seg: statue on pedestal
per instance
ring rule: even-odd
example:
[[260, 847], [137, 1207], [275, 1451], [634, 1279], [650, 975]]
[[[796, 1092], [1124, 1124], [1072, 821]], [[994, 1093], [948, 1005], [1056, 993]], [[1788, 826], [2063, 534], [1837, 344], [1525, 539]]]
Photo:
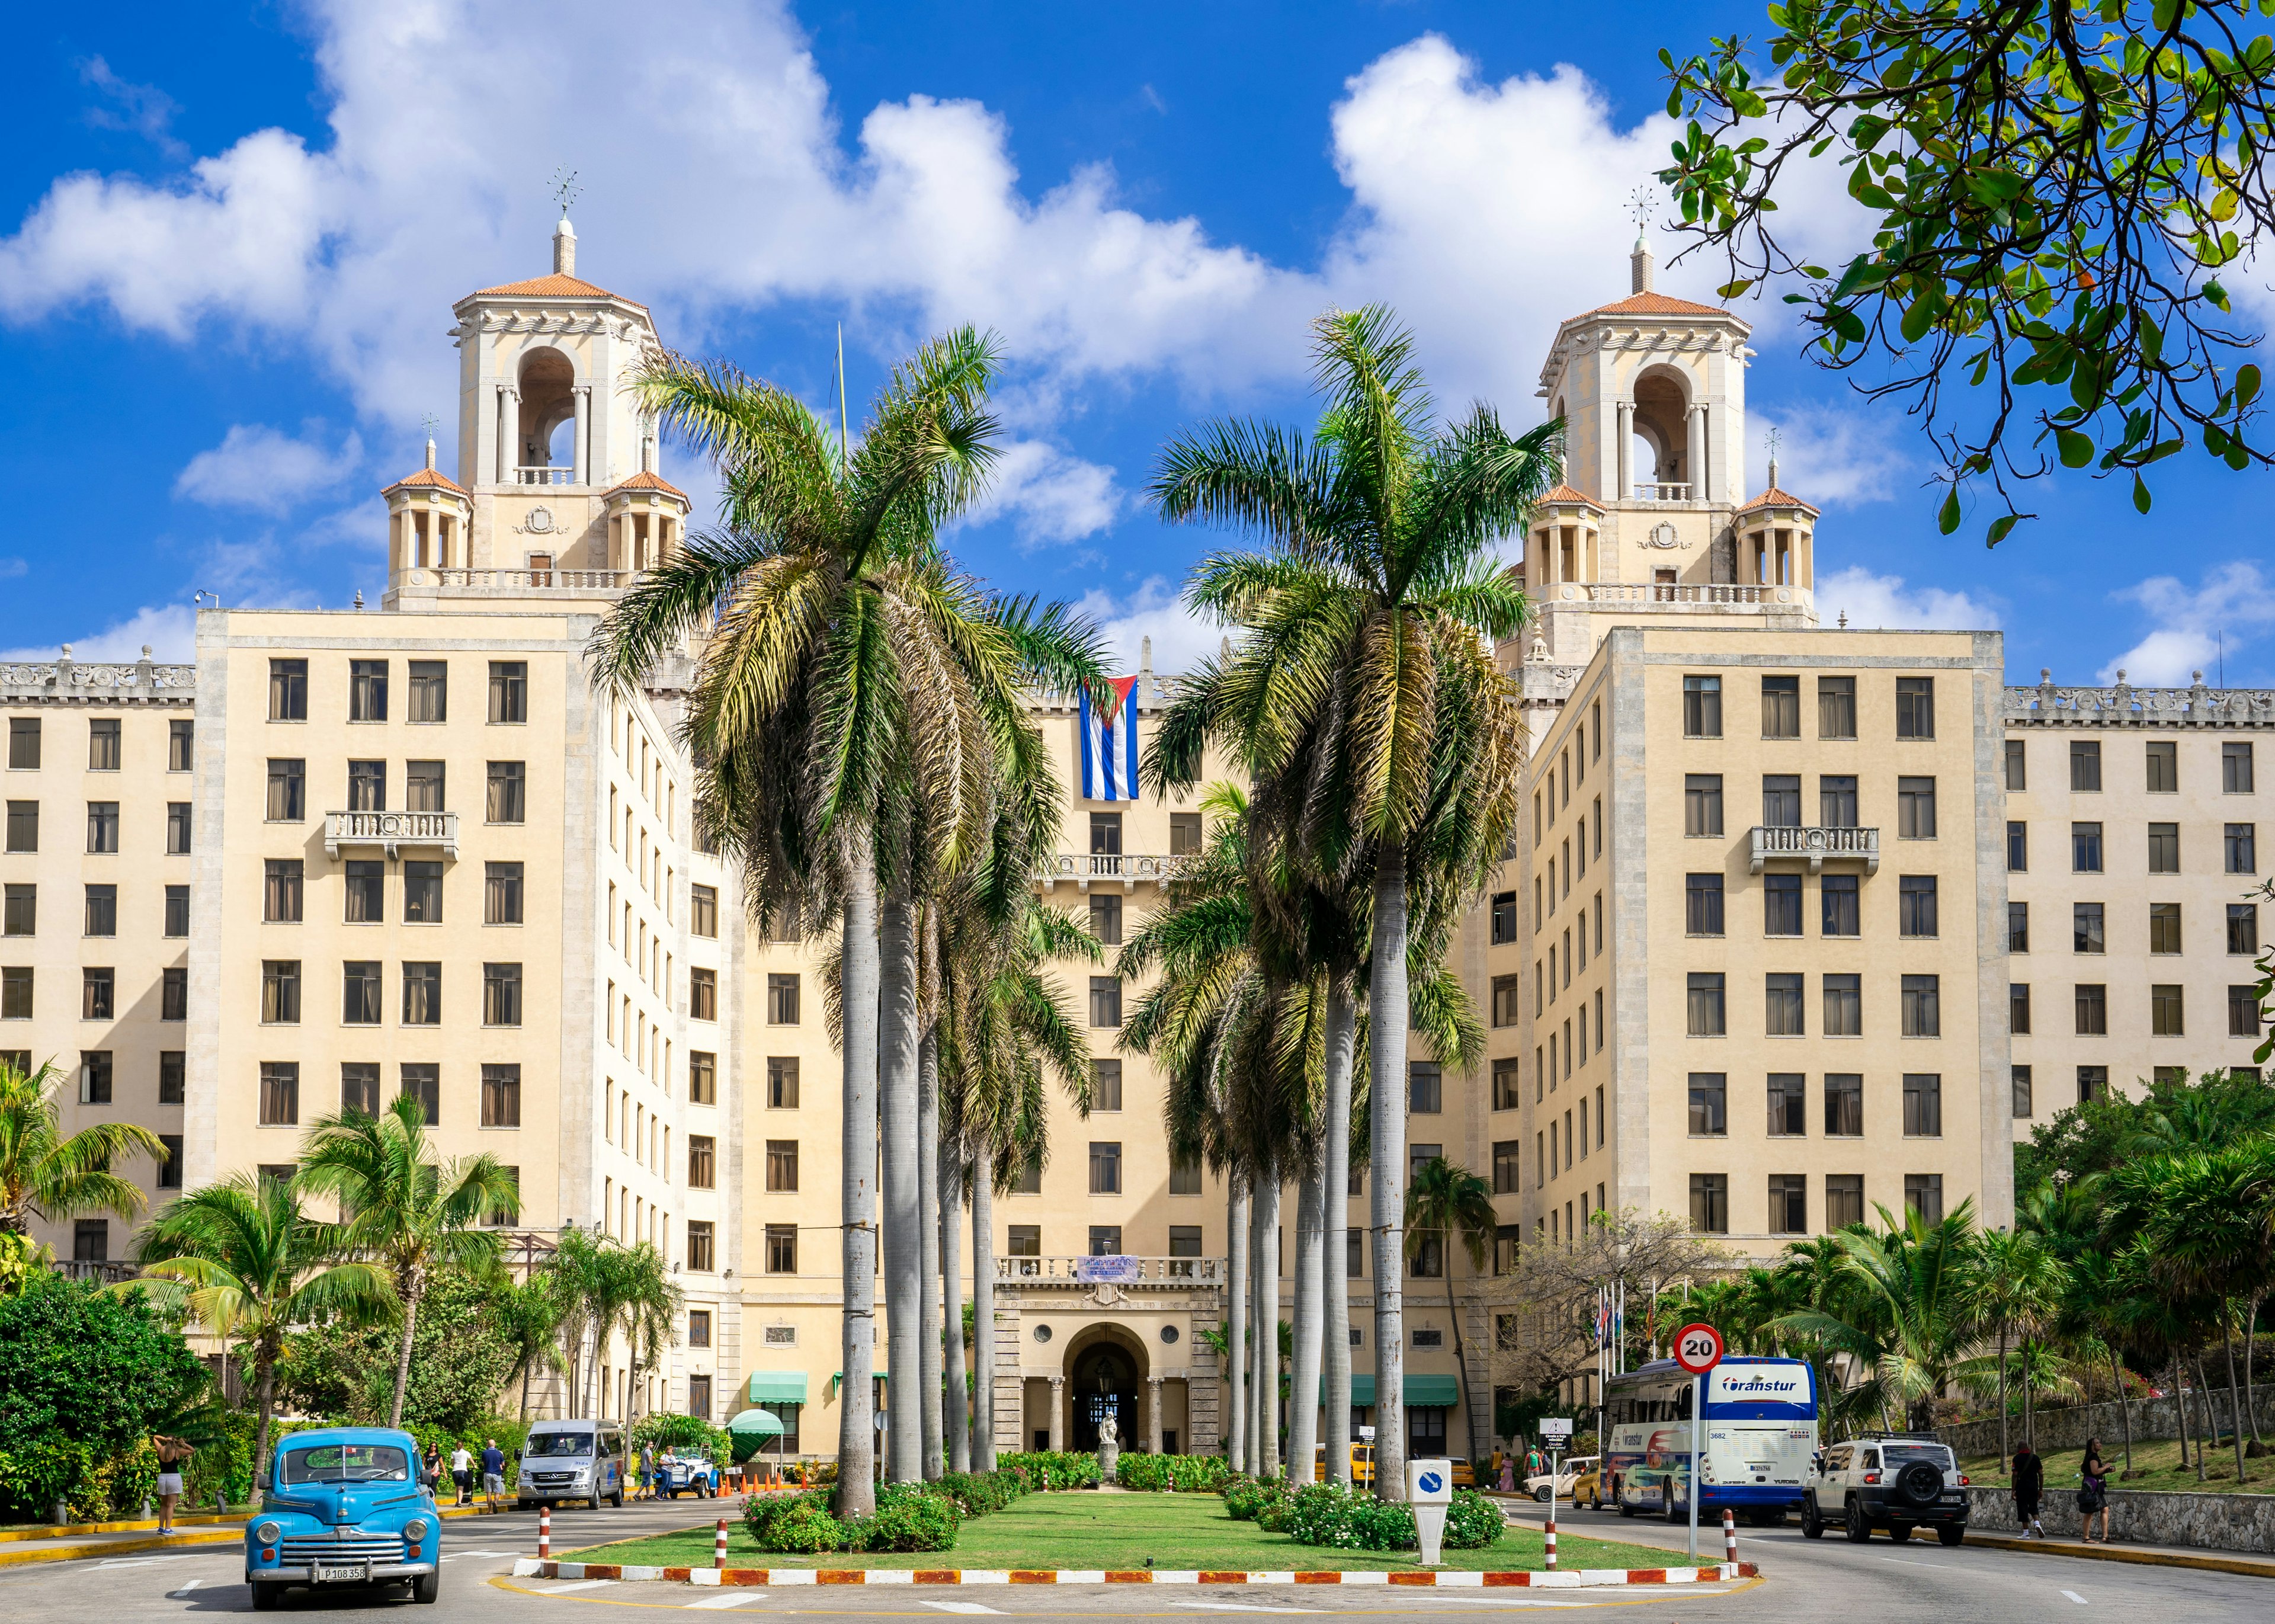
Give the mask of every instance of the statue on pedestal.
[[1101, 1483], [1111, 1484], [1117, 1482], [1119, 1447], [1116, 1407], [1107, 1406], [1100, 1421], [1098, 1456]]

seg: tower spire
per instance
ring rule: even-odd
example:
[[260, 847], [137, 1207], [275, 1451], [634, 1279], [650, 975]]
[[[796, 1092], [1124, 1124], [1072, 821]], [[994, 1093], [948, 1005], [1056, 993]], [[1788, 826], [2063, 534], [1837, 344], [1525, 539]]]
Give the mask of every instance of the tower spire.
[[1631, 294], [1639, 294], [1653, 291], [1654, 260], [1646, 244], [1646, 223], [1655, 200], [1655, 193], [1649, 186], [1638, 186], [1630, 196], [1629, 210], [1636, 227], [1636, 238], [1630, 255], [1631, 273]]
[[556, 170], [553, 192], [559, 203], [561, 215], [553, 237], [553, 270], [556, 275], [571, 277], [575, 273], [576, 236], [569, 217], [569, 208], [582, 190], [577, 185], [577, 172], [564, 168]]

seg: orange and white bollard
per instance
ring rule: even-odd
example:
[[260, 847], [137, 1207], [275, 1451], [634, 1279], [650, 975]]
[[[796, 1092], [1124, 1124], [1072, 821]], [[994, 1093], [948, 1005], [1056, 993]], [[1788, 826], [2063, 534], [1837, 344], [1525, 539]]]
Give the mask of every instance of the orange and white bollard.
[[550, 1505], [542, 1505], [540, 1508], [540, 1515], [538, 1528], [538, 1560], [550, 1560]]
[[1727, 1563], [1734, 1565], [1738, 1561], [1737, 1544], [1733, 1511], [1726, 1506], [1723, 1512], [1723, 1529], [1725, 1539], [1725, 1559]]
[[714, 1543], [714, 1569], [723, 1570], [727, 1564], [729, 1522], [725, 1517], [720, 1517], [716, 1522]]
[[1553, 1516], [1545, 1525], [1545, 1567], [1552, 1571], [1557, 1569], [1557, 1530]]

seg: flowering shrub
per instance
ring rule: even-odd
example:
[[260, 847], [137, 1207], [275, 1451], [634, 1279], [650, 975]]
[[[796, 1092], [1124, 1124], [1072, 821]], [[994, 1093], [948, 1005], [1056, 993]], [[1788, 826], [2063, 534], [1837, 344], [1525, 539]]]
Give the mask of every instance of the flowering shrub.
[[1222, 1455], [1146, 1454], [1122, 1454], [1119, 1463], [1117, 1479], [1122, 1487], [1145, 1492], [1220, 1492], [1230, 1475], [1230, 1468]]
[[1474, 1490], [1456, 1489], [1449, 1507], [1443, 1543], [1447, 1548], [1480, 1549], [1498, 1543], [1506, 1527], [1505, 1520], [1496, 1504]]
[[1020, 1470], [1025, 1477], [1031, 1491], [1059, 1491], [1097, 1487], [1100, 1477], [1095, 1454], [1072, 1451], [1005, 1453], [998, 1456], [998, 1469]]

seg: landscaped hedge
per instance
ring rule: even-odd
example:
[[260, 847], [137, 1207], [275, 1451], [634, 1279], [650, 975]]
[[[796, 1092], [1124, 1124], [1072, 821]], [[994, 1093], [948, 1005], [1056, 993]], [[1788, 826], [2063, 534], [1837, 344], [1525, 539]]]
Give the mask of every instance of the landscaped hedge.
[[1222, 1455], [1149, 1454], [1138, 1454], [1120, 1456], [1116, 1480], [1125, 1489], [1151, 1492], [1220, 1492], [1231, 1474], [1228, 1464]]
[[1095, 1454], [1072, 1451], [1012, 1452], [998, 1455], [998, 1469], [1017, 1470], [1024, 1474], [1031, 1490], [1061, 1491], [1097, 1487], [1100, 1478]]
[[964, 1516], [977, 1517], [1004, 1508], [1030, 1491], [1025, 1474], [1007, 1469], [984, 1473], [947, 1472], [931, 1487], [956, 1500]]
[[1239, 1521], [1256, 1521], [1271, 1532], [1274, 1520], [1289, 1496], [1284, 1478], [1259, 1480], [1242, 1475], [1229, 1475], [1224, 1482], [1221, 1491], [1230, 1519]]
[[[1369, 1493], [1347, 1492], [1340, 1484], [1322, 1483], [1304, 1487], [1285, 1499], [1277, 1511], [1278, 1530], [1301, 1544], [1357, 1550], [1417, 1550], [1419, 1542], [1411, 1507], [1404, 1504], [1376, 1501]], [[1448, 1549], [1476, 1549], [1493, 1545], [1500, 1538], [1505, 1523], [1497, 1507], [1483, 1496], [1470, 1490], [1456, 1490], [1448, 1510], [1442, 1544]], [[1258, 1521], [1271, 1527], [1273, 1514], [1268, 1512]]]
[[1026, 1479], [1021, 1473], [1001, 1470], [981, 1474], [950, 1473], [936, 1483], [886, 1484], [879, 1489], [874, 1516], [844, 1519], [834, 1513], [834, 1490], [818, 1489], [793, 1495], [755, 1495], [746, 1503], [744, 1520], [756, 1546], [762, 1551], [804, 1554], [835, 1552], [919, 1552], [953, 1549], [963, 1518], [1001, 1509], [1027, 1492]]

